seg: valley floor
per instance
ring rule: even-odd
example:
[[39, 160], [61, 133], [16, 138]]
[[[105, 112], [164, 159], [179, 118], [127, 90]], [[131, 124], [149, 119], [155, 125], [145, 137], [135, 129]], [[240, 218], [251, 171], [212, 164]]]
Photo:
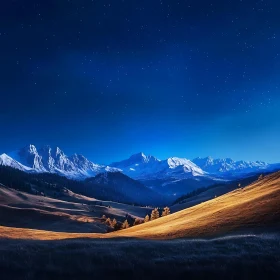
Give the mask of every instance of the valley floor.
[[280, 279], [280, 234], [270, 234], [255, 235], [245, 234], [212, 239], [184, 239], [165, 241], [153, 241], [133, 239], [117, 239], [103, 240], [90, 239], [50, 241], [0, 239], [0, 268], [2, 280], [21, 279], [31, 280], [36, 279], [68, 279], [175, 279]]

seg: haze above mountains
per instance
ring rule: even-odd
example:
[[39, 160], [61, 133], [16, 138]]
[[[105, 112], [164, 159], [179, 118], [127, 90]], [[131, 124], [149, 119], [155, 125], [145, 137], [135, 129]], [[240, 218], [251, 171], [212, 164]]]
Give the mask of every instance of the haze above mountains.
[[59, 147], [54, 148], [47, 146], [38, 149], [33, 145], [29, 145], [21, 149], [0, 156], [0, 164], [18, 169], [26, 172], [30, 172], [45, 173], [43, 172], [55, 173], [66, 177], [72, 179], [82, 180], [89, 177], [93, 177], [100, 173], [109, 172], [121, 172], [134, 179], [143, 181], [152, 180], [181, 180], [192, 179], [199, 180], [203, 179], [210, 180], [229, 180], [240, 177], [243, 177], [253, 173], [274, 171], [280, 167], [280, 164], [270, 164], [260, 161], [250, 162], [252, 161], [235, 161], [229, 158], [223, 159], [214, 159], [210, 157], [204, 158], [196, 158], [192, 160], [184, 158], [173, 157], [165, 160], [160, 160], [153, 156], [148, 156], [143, 153], [134, 154], [128, 159], [107, 165], [93, 163], [84, 156], [75, 154], [71, 156], [67, 156]]

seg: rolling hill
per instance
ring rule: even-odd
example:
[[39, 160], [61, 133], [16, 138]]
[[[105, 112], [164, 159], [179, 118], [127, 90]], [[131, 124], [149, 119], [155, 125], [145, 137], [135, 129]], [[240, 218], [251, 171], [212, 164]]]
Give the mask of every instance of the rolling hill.
[[108, 227], [101, 218], [104, 215], [112, 219], [115, 218], [122, 223], [125, 219], [126, 215], [136, 218], [141, 218], [151, 211], [151, 208], [146, 208], [118, 203], [110, 201], [102, 201], [92, 198], [80, 195], [66, 189], [65, 193], [56, 199], [39, 195], [35, 195], [9, 188], [0, 185], [0, 225], [17, 228], [27, 228], [31, 230], [39, 229], [58, 232], [101, 233], [106, 233]]
[[[119, 172], [107, 172], [101, 173], [94, 177], [83, 180], [76, 181], [56, 174], [48, 173], [27, 173], [17, 169], [6, 166], [0, 165], [0, 183], [8, 187], [33, 194], [42, 194], [45, 196], [63, 200], [66, 197], [67, 202], [69, 199], [69, 191], [82, 195], [104, 201], [113, 201], [126, 204], [143, 205], [166, 205], [167, 201], [166, 197], [154, 191], [143, 184]], [[73, 195], [70, 200], [77, 201]]]
[[[203, 187], [195, 190], [179, 198], [174, 201], [171, 207], [171, 212], [173, 213], [196, 205], [201, 203], [215, 198], [235, 190], [240, 186], [241, 187], [247, 186], [252, 183], [256, 181], [261, 176], [264, 174], [257, 174], [246, 178], [233, 181], [215, 184], [208, 187]], [[272, 173], [268, 173], [267, 175]]]
[[42, 240], [46, 239], [51, 240], [55, 239], [78, 238], [112, 238], [119, 237], [149, 239], [171, 239], [187, 237], [206, 237], [222, 235], [242, 231], [255, 231], [266, 232], [272, 230], [279, 230], [280, 224], [280, 172], [276, 172], [261, 179], [244, 188], [239, 188], [231, 192], [214, 199], [156, 220], [121, 231], [105, 234], [72, 234], [32, 230], [16, 228], [0, 227], [0, 237], [5, 238], [13, 238], [38, 239]]
[[266, 228], [267, 230], [280, 227], [280, 172], [278, 172], [267, 176], [260, 180], [244, 188], [239, 188], [231, 192], [217, 198], [178, 212], [166, 217], [132, 228], [123, 231], [117, 234], [122, 236], [131, 237], [161, 239], [221, 235], [241, 230], [254, 230]]

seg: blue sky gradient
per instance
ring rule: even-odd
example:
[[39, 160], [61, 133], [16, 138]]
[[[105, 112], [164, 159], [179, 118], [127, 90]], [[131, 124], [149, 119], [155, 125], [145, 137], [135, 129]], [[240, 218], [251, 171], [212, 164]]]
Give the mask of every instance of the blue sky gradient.
[[46, 144], [59, 146], [68, 154], [81, 153], [96, 162], [107, 163], [125, 158], [140, 151], [162, 158], [173, 156], [192, 158], [199, 156], [225, 157], [248, 160], [263, 160], [269, 162], [280, 162], [280, 96], [279, 92], [280, 54], [280, 27], [279, 14], [280, 4], [278, 0], [258, 1], [233, 1], [225, 0], [203, 1], [122, 1], [118, 0], [112, 1], [30, 1], [8, 1], [2, 4], [0, 15], [0, 71], [1, 123], [0, 152], [7, 152], [31, 143], [40, 146]]

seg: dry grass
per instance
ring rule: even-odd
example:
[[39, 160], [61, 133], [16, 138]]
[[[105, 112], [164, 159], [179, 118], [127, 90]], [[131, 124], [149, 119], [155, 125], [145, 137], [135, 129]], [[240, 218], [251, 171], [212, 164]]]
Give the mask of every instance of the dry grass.
[[160, 238], [164, 239], [169, 238], [206, 236], [212, 236], [224, 234], [238, 230], [272, 226], [275, 227], [280, 227], [280, 172], [278, 172], [264, 178], [264, 179], [256, 182], [245, 188], [240, 188], [236, 190], [212, 200], [203, 203], [149, 223], [122, 231], [118, 235], [129, 237], [152, 238]]
[[0, 227], [0, 238], [24, 239], [51, 240], [73, 238], [102, 238], [125, 237], [132, 237], [148, 239], [171, 239], [185, 237], [212, 236], [226, 234], [235, 231], [246, 229], [268, 228], [271, 226], [276, 227], [280, 227], [280, 171], [264, 178], [263, 180], [256, 182], [245, 188], [241, 188], [212, 200], [203, 203], [193, 207], [181, 211], [160, 219], [124, 230], [108, 234], [71, 234], [14, 228]]
[[0, 262], [1, 280], [22, 279], [28, 280], [47, 279], [71, 280], [82, 279], [162, 279], [239, 279], [279, 279], [280, 271], [280, 242], [279, 235], [240, 235], [207, 240], [201, 239], [154, 240], [116, 239], [88, 240], [36, 241], [28, 240], [0, 240]]
[[70, 233], [56, 232], [39, 230], [20, 228], [4, 227], [0, 226], [0, 238], [20, 239], [37, 240], [57, 240], [79, 238], [85, 238], [89, 237], [96, 238], [104, 236], [101, 234], [88, 234], [74, 233]]

